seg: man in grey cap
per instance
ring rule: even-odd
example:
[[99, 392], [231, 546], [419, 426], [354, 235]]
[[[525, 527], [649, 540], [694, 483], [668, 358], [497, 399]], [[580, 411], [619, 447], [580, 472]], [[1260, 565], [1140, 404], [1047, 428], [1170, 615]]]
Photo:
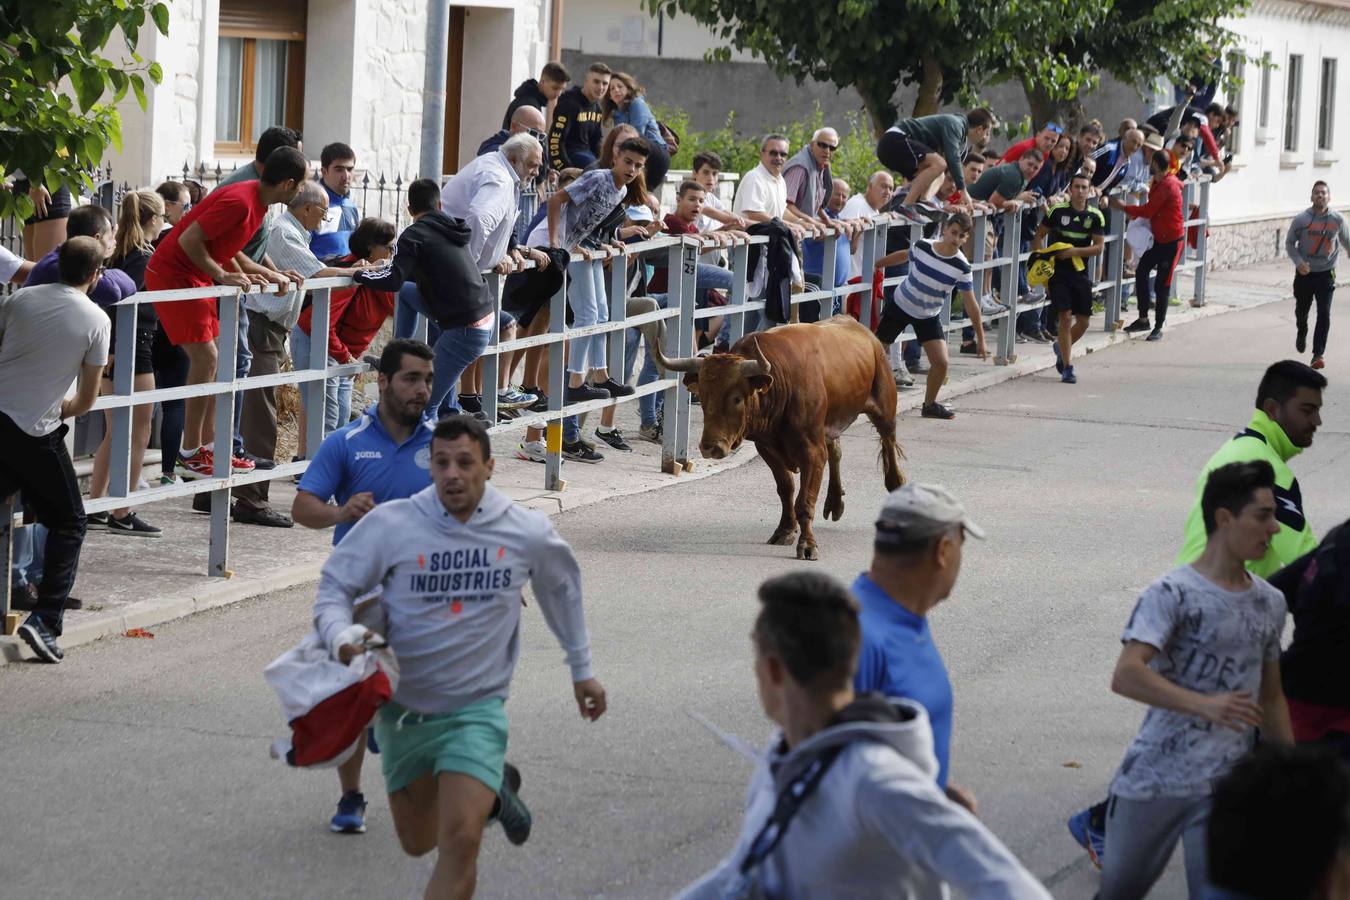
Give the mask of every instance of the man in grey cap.
[[966, 535], [982, 539], [985, 533], [966, 516], [964, 505], [942, 486], [910, 483], [892, 492], [884, 502], [877, 521], [871, 569], [857, 577], [851, 589], [860, 606], [862, 647], [854, 682], [856, 692], [912, 699], [922, 704], [929, 714], [939, 768], [937, 779], [949, 798], [975, 812], [975, 800], [970, 792], [948, 781], [953, 698], [949, 676], [928, 627], [927, 614], [950, 595], [959, 574]]

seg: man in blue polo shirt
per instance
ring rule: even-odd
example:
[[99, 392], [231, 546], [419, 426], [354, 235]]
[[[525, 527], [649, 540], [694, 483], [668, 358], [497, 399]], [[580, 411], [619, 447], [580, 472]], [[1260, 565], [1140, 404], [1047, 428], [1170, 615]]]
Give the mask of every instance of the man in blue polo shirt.
[[855, 691], [916, 700], [926, 708], [932, 728], [935, 754], [939, 765], [938, 782], [950, 799], [976, 812], [972, 793], [948, 781], [953, 700], [950, 678], [931, 634], [926, 616], [935, 606], [950, 595], [959, 574], [965, 535], [983, 539], [985, 532], [967, 518], [963, 505], [942, 486], [911, 483], [892, 492], [884, 503], [876, 524], [873, 557], [869, 571], [858, 576], [851, 589], [860, 606], [862, 646], [854, 681]]
[[[339, 543], [355, 523], [379, 503], [407, 498], [430, 484], [430, 447], [434, 422], [424, 416], [431, 393], [433, 351], [421, 341], [399, 339], [386, 344], [378, 366], [379, 401], [357, 420], [327, 436], [300, 481], [292, 510], [293, 520], [311, 529], [334, 527], [334, 544]], [[360, 779], [365, 747], [359, 744], [356, 753], [338, 768], [342, 794], [330, 826], [337, 833], [364, 833], [365, 802]]]
[[350, 194], [356, 163], [355, 152], [348, 144], [335, 142], [325, 146], [321, 152], [321, 183], [328, 196], [329, 204], [327, 212], [317, 230], [311, 232], [310, 250], [321, 261], [349, 255], [349, 237], [360, 223], [360, 212]]

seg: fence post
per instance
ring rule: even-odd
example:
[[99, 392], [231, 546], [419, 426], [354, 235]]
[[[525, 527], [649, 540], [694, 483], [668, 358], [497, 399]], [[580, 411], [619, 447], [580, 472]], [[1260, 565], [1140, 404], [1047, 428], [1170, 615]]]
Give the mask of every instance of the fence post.
[[[309, 413], [306, 418], [306, 443], [309, 459], [313, 460], [324, 438], [326, 414], [326, 378], [305, 383], [300, 386]], [[310, 291], [311, 305], [311, 336], [328, 335], [331, 313], [331, 289], [323, 288]], [[315, 337], [311, 340], [309, 359], [297, 362], [312, 370], [326, 370], [328, 358], [327, 339]]]
[[1002, 255], [1008, 257], [1001, 280], [1003, 284], [1002, 301], [1007, 307], [1008, 313], [1001, 323], [998, 334], [998, 346], [995, 352], [995, 365], [1009, 365], [1016, 361], [1015, 340], [1015, 325], [1018, 313], [1021, 230], [1020, 220], [1021, 212], [1020, 208], [1003, 214]]
[[[609, 274], [608, 307], [608, 321], [613, 322], [626, 321], [628, 288], [628, 262], [634, 258], [638, 266], [645, 265], [640, 255], [631, 255], [626, 252], [611, 258]], [[626, 330], [616, 330], [606, 333], [608, 370], [612, 379], [621, 383], [626, 383], [625, 375], [627, 371], [625, 367]], [[603, 262], [597, 262], [593, 265], [603, 266]]]
[[15, 511], [14, 501], [17, 495], [10, 496], [0, 496], [0, 572], [4, 573], [3, 584], [0, 584], [0, 634], [13, 634], [19, 624], [19, 617], [11, 611], [11, 588], [13, 519]]
[[485, 285], [493, 301], [493, 319], [490, 328], [490, 346], [480, 357], [481, 394], [480, 403], [488, 428], [496, 425], [498, 420], [497, 397], [497, 388], [500, 370], [500, 358], [496, 349], [501, 339], [500, 319], [501, 307], [502, 281], [498, 272], [492, 271], [485, 276]]
[[[126, 497], [135, 487], [141, 473], [130, 471], [132, 407], [126, 406], [111, 410], [111, 431], [109, 435], [109, 475], [108, 496]], [[117, 324], [116, 345], [114, 349], [113, 385], [116, 396], [130, 396], [134, 390], [134, 367], [136, 322], [138, 306], [121, 303], [113, 311]]]
[[[564, 396], [567, 379], [565, 369], [565, 342], [560, 339], [548, 344], [548, 408], [551, 413], [559, 412], [564, 404]], [[546, 434], [545, 490], [560, 491], [566, 486], [561, 476], [562, 422], [560, 418], [552, 418], [547, 421]], [[564, 264], [562, 283], [551, 299], [549, 307], [549, 333], [561, 335], [565, 332], [566, 301], [570, 278], [570, 265]]]
[[[817, 317], [818, 321], [824, 321], [834, 315], [836, 305], [839, 299], [836, 284], [836, 259], [838, 239], [838, 234], [828, 234], [821, 240], [822, 246], [822, 259], [821, 288], [828, 292], [828, 297], [818, 301], [820, 307]], [[825, 309], [828, 301], [829, 308]]]
[[[729, 305], [734, 309], [746, 302], [750, 275], [748, 271], [748, 256], [750, 247], [749, 243], [737, 243], [730, 248], [729, 258], [732, 275], [732, 281]], [[747, 313], [742, 310], [738, 312], [729, 313], [728, 330], [729, 328], [728, 347], [735, 344], [745, 333], [745, 320]]]
[[1195, 270], [1192, 306], [1203, 307], [1206, 301], [1205, 293], [1208, 259], [1208, 248], [1207, 244], [1211, 179], [1207, 178], [1199, 184], [1199, 204], [1197, 242], [1195, 254], [1199, 264]]
[[[219, 345], [222, 349], [218, 356], [215, 384], [228, 383], [231, 389], [214, 395], [215, 407], [214, 437], [215, 447], [213, 479], [221, 479], [221, 486], [211, 491], [210, 536], [208, 560], [208, 576], [228, 577], [228, 532], [230, 509], [230, 490], [225, 485], [231, 473], [231, 466], [236, 373], [234, 349], [237, 345], [239, 325], [239, 312], [244, 293], [237, 292], [220, 298], [220, 332]], [[326, 352], [326, 339], [316, 339], [315, 343], [321, 344]]]
[[883, 254], [878, 252], [878, 247], [884, 248], [886, 220], [873, 220], [863, 232], [861, 248], [861, 279], [860, 284], [864, 289], [859, 294], [859, 321], [870, 330], [871, 326], [874, 300], [872, 286], [874, 282], [875, 262]]
[[1122, 314], [1124, 302], [1124, 272], [1126, 217], [1123, 211], [1113, 208], [1108, 208], [1108, 233], [1113, 239], [1107, 249], [1107, 276], [1111, 281], [1111, 285], [1107, 293], [1104, 329], [1107, 333], [1113, 333], [1123, 325]]

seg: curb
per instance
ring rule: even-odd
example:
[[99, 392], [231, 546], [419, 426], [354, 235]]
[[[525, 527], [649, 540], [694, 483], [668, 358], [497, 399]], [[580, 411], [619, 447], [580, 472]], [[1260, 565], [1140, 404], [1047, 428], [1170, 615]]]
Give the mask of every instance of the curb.
[[[259, 576], [237, 575], [220, 582], [206, 584], [190, 592], [137, 602], [122, 609], [68, 628], [62, 636], [60, 645], [67, 650], [136, 628], [146, 628], [318, 580], [322, 563], [308, 563], [284, 568]], [[743, 466], [758, 455], [747, 443], [733, 461], [714, 468], [696, 466], [678, 477], [661, 475], [662, 481], [614, 490], [584, 488], [567, 492], [537, 492], [513, 498], [521, 505], [553, 515], [608, 500], [657, 490], [676, 484], [699, 480]], [[1054, 367], [1053, 354], [1036, 354], [950, 384], [944, 390], [944, 398], [963, 396]], [[1240, 306], [1210, 304], [1200, 307], [1185, 305], [1169, 312], [1169, 324], [1178, 325], [1288, 300], [1288, 295], [1282, 294]], [[1133, 340], [1142, 340], [1146, 334], [1130, 335], [1119, 329], [1113, 332], [1091, 331], [1076, 346], [1086, 355]], [[0, 665], [35, 657], [27, 646], [16, 636], [0, 637]], [[923, 392], [918, 385], [899, 393], [897, 413], [921, 408]]]

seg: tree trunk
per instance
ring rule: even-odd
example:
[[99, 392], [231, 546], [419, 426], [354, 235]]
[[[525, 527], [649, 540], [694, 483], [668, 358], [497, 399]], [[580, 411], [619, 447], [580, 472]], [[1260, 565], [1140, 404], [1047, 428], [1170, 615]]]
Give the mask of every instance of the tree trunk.
[[1023, 87], [1032, 118], [1031, 128], [1033, 133], [1039, 130], [1045, 123], [1053, 121], [1059, 124], [1069, 133], [1076, 133], [1077, 128], [1086, 123], [1089, 118], [1083, 108], [1080, 97], [1076, 96], [1067, 100], [1055, 100], [1042, 87], [1024, 82]]
[[921, 61], [923, 73], [919, 91], [913, 107], [912, 116], [917, 117], [935, 114], [939, 111], [941, 94], [944, 80], [941, 65], [936, 57], [926, 54]]
[[855, 86], [863, 101], [864, 109], [870, 120], [874, 135], [878, 137], [886, 131], [897, 120], [897, 112], [893, 103], [888, 100], [882, 101], [877, 99], [861, 85]]

